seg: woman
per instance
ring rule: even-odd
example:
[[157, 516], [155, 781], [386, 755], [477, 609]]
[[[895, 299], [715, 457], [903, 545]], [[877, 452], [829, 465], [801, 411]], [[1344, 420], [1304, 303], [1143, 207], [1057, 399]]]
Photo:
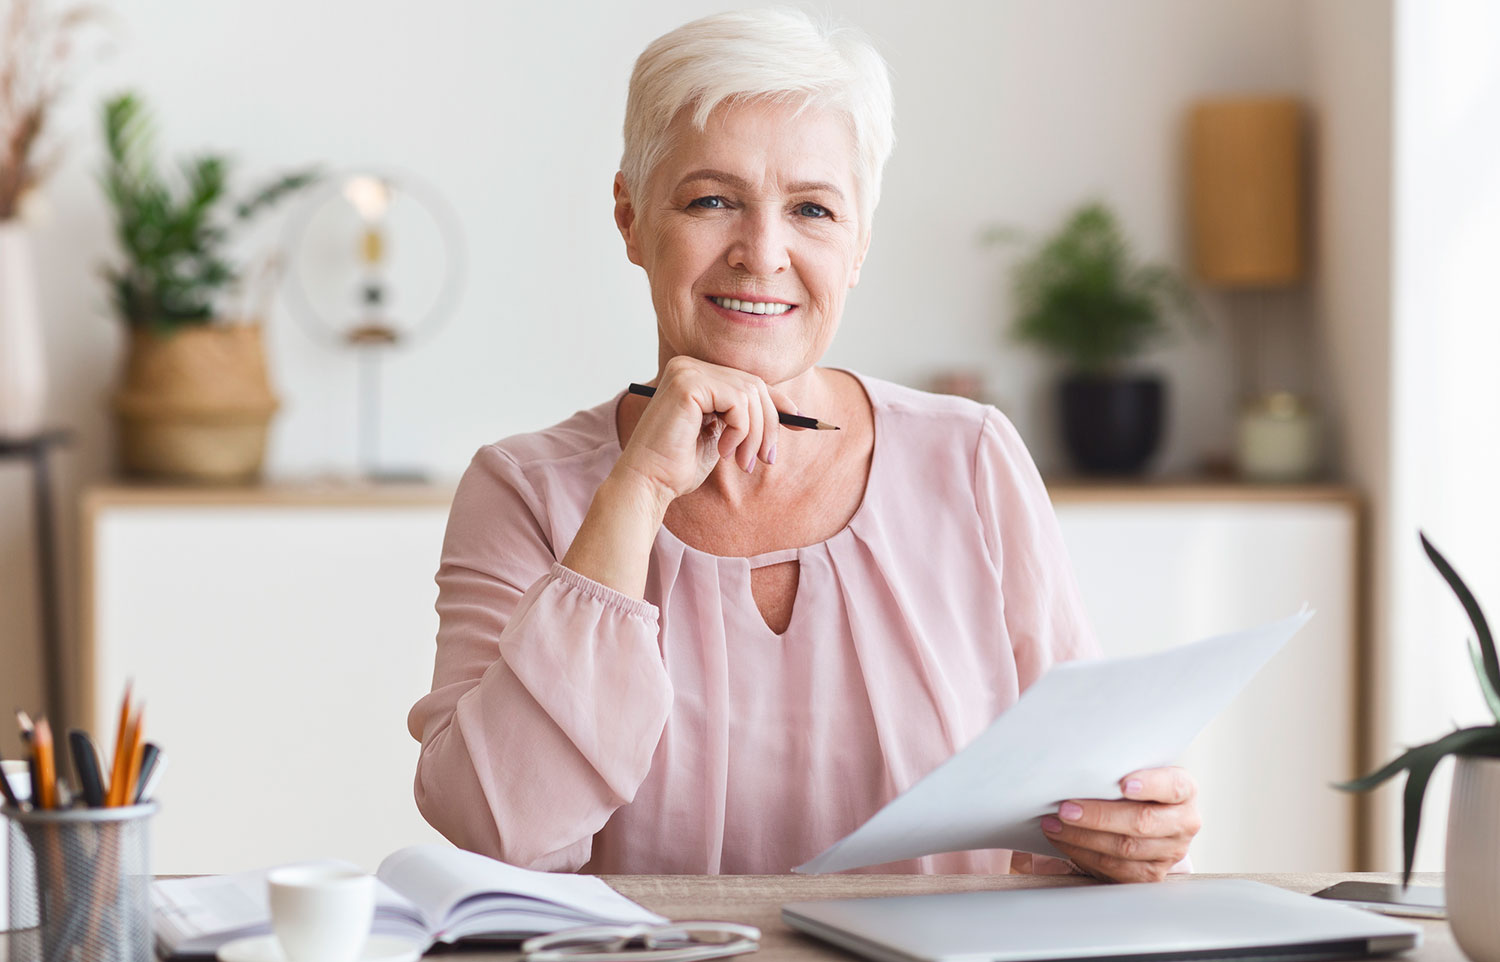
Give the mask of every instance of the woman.
[[[887, 68], [869, 44], [848, 30], [823, 30], [799, 13], [728, 13], [693, 22], [655, 41], [639, 58], [629, 87], [622, 166], [615, 179], [615, 219], [631, 261], [645, 269], [658, 322], [659, 363], [653, 399], [623, 393], [554, 427], [481, 448], [456, 492], [438, 576], [440, 626], [433, 690], [412, 709], [408, 727], [422, 743], [415, 795], [425, 817], [456, 844], [521, 865], [605, 873], [781, 873], [819, 853], [969, 741], [1056, 661], [1096, 654], [1047, 496], [1019, 437], [996, 409], [816, 366], [832, 339], [868, 248], [882, 169], [892, 143]], [[1123, 800], [1066, 801], [1043, 828], [1079, 870], [1117, 880], [1159, 879], [1183, 858], [1197, 826], [1193, 782], [1178, 768], [1122, 777]], [[875, 870], [979, 872], [1071, 870], [1065, 862], [990, 851], [933, 856]], [[777, 413], [808, 412], [842, 431], [784, 430]]]

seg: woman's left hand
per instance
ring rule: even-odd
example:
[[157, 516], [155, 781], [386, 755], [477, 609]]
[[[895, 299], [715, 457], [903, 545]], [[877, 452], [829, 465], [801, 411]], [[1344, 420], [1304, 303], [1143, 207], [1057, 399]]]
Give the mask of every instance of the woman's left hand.
[[1187, 855], [1190, 842], [1202, 826], [1195, 802], [1197, 787], [1192, 777], [1180, 766], [1137, 771], [1120, 780], [1124, 800], [1085, 799], [1062, 802], [1056, 815], [1042, 818], [1042, 829], [1054, 846], [1087, 873], [1103, 879], [1122, 882], [1160, 881]]

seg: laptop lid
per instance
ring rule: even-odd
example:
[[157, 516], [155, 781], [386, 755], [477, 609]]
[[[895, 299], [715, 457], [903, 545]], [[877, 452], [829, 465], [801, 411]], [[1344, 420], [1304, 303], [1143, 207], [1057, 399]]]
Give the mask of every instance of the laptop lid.
[[1073, 960], [1275, 959], [1279, 962], [1332, 959], [1393, 953], [1420, 945], [1422, 931], [1414, 925], [1245, 879], [1184, 879], [1154, 884], [1072, 886], [792, 903], [783, 906], [782, 919], [793, 927], [880, 962], [1025, 962]]

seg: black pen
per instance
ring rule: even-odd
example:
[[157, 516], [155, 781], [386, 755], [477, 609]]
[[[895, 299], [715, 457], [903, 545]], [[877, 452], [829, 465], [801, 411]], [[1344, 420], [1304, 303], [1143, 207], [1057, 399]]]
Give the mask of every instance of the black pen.
[[98, 753], [87, 733], [79, 729], [71, 729], [68, 734], [70, 751], [79, 782], [79, 787], [87, 805], [94, 808], [102, 807], [104, 802], [104, 789]]
[[[811, 417], [778, 411], [778, 419], [780, 424], [787, 426], [818, 430], [842, 430], [838, 427]], [[631, 382], [629, 386], [629, 393], [649, 398], [655, 395], [655, 387]]]
[[160, 768], [165, 756], [156, 744], [148, 742], [144, 746], [140, 772], [136, 788], [131, 803], [136, 804], [149, 800]]

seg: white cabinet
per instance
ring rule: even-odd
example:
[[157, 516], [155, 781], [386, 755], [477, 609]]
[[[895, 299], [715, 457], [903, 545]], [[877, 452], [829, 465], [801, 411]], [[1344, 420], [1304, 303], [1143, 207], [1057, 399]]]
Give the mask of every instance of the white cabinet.
[[1194, 868], [1202, 872], [1350, 871], [1357, 862], [1355, 800], [1329, 784], [1361, 773], [1355, 771], [1357, 664], [1357, 502], [1342, 489], [1191, 488], [1182, 490], [1053, 488], [1053, 499], [1091, 617], [1107, 655], [1141, 654], [1289, 615], [1308, 603], [1318, 614], [1262, 671], [1234, 704], [1206, 728], [1181, 761], [1198, 779], [1205, 826], [1192, 848]]
[[344, 857], [371, 869], [395, 847], [440, 838], [416, 812], [412, 789], [418, 745], [405, 731], [406, 710], [430, 687], [436, 627], [434, 582], [450, 493], [442, 490], [274, 489], [235, 491], [110, 488], [92, 491], [86, 504], [88, 581], [81, 709], [93, 731], [106, 741], [111, 737], [127, 675], [146, 706], [146, 731], [170, 757], [158, 792], [163, 807], [153, 827], [154, 871], [167, 874], [224, 872], [314, 857]]

